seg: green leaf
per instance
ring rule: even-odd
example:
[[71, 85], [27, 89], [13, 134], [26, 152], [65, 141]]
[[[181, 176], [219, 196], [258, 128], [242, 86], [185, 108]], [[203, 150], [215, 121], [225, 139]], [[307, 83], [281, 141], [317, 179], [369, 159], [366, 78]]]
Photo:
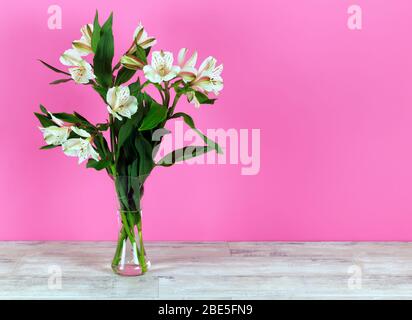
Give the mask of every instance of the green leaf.
[[214, 103], [216, 99], [211, 99], [206, 95], [200, 92], [196, 91], [195, 94], [196, 97], [200, 104], [214, 104]]
[[103, 160], [97, 161], [93, 159], [89, 159], [86, 166], [88, 168], [93, 168], [99, 171], [103, 169], [108, 168], [111, 164], [111, 162], [107, 160]]
[[73, 80], [70, 78], [68, 79], [60, 79], [53, 81], [48, 84], [53, 85], [55, 85], [68, 82]]
[[147, 140], [146, 139], [140, 131], [135, 140], [135, 146], [139, 154], [139, 176], [144, 180], [150, 173], [154, 167], [155, 163], [154, 164], [152, 153], [153, 155], [153, 147], [151, 143]]
[[113, 79], [112, 70], [112, 62], [114, 54], [114, 42], [112, 30], [112, 25], [113, 15], [112, 13], [101, 29], [101, 34], [100, 39], [97, 45], [96, 52], [94, 58], [94, 72], [97, 78], [98, 83], [107, 88], [111, 87]]
[[164, 120], [166, 119], [168, 109], [164, 106], [159, 104], [152, 100], [149, 111], [143, 119], [141, 126], [139, 127], [139, 131], [149, 130], [154, 128]]
[[137, 45], [136, 46], [136, 52], [134, 54], [138, 59], [144, 62], [144, 64], [147, 64], [147, 55], [148, 55], [144, 49], [141, 46]]
[[106, 88], [96, 85], [94, 85], [93, 88], [100, 96], [103, 100], [106, 104], [107, 103], [106, 100], [108, 88]]
[[128, 119], [121, 127], [119, 131], [118, 139], [117, 144], [118, 152], [123, 145], [125, 141], [129, 138], [130, 134], [132, 133], [134, 128], [134, 124], [132, 120], [130, 119]]
[[103, 135], [101, 134], [97, 134], [94, 140], [94, 143], [98, 152], [102, 159], [100, 160], [106, 160], [108, 161], [113, 159], [107, 141]]
[[192, 117], [185, 113], [181, 112], [179, 113], [175, 113], [172, 117], [171, 115], [171, 119], [176, 118], [182, 117], [186, 124], [192, 129], [202, 138], [206, 145], [210, 146], [212, 148], [219, 154], [223, 154], [223, 152], [221, 148], [217, 143], [210, 139], [206, 136], [199, 130], [195, 127], [195, 124], [192, 118]]
[[53, 115], [57, 118], [63, 121], [71, 123], [77, 123], [81, 121], [75, 116], [71, 114], [65, 113], [54, 113]]
[[190, 159], [199, 156], [208, 152], [214, 150], [214, 148], [209, 146], [187, 146], [180, 149], [174, 151], [168, 154], [160, 160], [159, 161], [156, 165], [161, 166], [167, 167], [171, 166], [177, 162], [178, 162]]
[[40, 104], [40, 109], [44, 114], [48, 116], [49, 114], [47, 110], [44, 106]]
[[137, 79], [137, 81], [129, 85], [130, 95], [135, 96], [139, 95], [138, 94], [141, 90], [141, 86], [140, 79]]
[[51, 120], [51, 119], [44, 115], [39, 113], [34, 113], [35, 115], [38, 119], [42, 126], [46, 128], [46, 127], [55, 126], [57, 125]]
[[109, 123], [98, 123], [96, 126], [99, 131], [106, 131], [108, 130], [110, 126]]
[[52, 149], [58, 147], [60, 147], [60, 145], [47, 145], [40, 147], [41, 150], [45, 150]]
[[64, 71], [58, 69], [43, 61], [39, 59], [38, 61], [40, 61], [43, 65], [57, 73], [61, 73], [67, 75], [71, 76], [70, 75], [70, 74]]
[[93, 25], [93, 32], [91, 42], [92, 49], [94, 53], [96, 52], [97, 48], [100, 38], [101, 28], [99, 22], [98, 12], [96, 9], [96, 12]]
[[73, 115], [78, 118], [80, 122], [84, 124], [95, 128], [95, 126], [88, 121], [85, 117], [80, 114], [76, 112], [74, 112]]
[[136, 72], [136, 70], [132, 70], [122, 67], [118, 72], [115, 83], [116, 86], [118, 86], [128, 81], [133, 77]]

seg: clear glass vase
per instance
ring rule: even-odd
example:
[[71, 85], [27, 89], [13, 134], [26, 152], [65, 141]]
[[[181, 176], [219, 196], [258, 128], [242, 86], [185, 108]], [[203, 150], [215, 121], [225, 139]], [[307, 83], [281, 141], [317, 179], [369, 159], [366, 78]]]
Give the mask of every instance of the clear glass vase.
[[116, 192], [119, 205], [118, 214], [119, 228], [118, 239], [115, 254], [112, 263], [112, 270], [117, 274], [125, 276], [137, 276], [145, 274], [150, 266], [150, 261], [148, 261], [144, 245], [142, 231], [142, 220], [141, 199], [143, 195], [143, 180], [137, 177], [117, 177], [115, 180]]

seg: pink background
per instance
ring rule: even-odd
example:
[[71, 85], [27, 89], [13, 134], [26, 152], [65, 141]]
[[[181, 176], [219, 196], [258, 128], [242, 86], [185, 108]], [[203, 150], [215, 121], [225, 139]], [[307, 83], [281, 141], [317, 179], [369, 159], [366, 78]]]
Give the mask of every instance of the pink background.
[[[1, 2], [0, 16], [2, 47], [0, 58], [2, 62], [0, 135], [2, 176], [0, 187], [0, 240], [92, 240], [115, 239], [117, 224], [112, 183], [104, 174], [78, 166], [75, 159], [64, 156], [60, 150], [38, 151], [43, 142], [32, 112], [37, 110], [40, 101], [53, 111], [78, 111], [94, 121], [103, 121], [107, 114], [105, 107], [92, 89], [72, 84], [49, 86], [59, 76], [41, 66], [35, 59], [41, 58], [59, 67], [58, 57], [79, 35], [79, 28], [92, 20], [96, 7], [105, 19], [112, 9], [115, 13], [114, 28], [117, 54], [127, 48], [139, 19], [158, 40], [157, 49], [164, 48], [175, 51], [184, 46], [199, 50], [201, 59], [212, 54], [224, 63], [225, 88], [216, 105], [197, 110], [184, 103], [179, 107], [194, 116], [200, 128], [261, 128], [261, 172], [255, 176], [241, 176], [240, 165], [179, 166], [158, 169], [148, 183], [144, 205], [144, 229], [147, 240], [412, 240], [412, 4], [410, 0], [319, 0], [195, 1], [191, 0], [109, 1], [36, 1], [20, 0]], [[350, 31], [347, 27], [347, 7], [355, 3], [361, 5], [363, 12], [363, 31]], [[61, 5], [63, 12], [63, 30], [49, 30], [47, 8], [53, 4]]]

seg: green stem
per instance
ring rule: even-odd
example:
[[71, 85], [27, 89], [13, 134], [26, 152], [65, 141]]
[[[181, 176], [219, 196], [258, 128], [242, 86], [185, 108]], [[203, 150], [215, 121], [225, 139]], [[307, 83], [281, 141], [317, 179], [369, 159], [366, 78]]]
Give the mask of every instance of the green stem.
[[117, 244], [116, 251], [114, 257], [112, 261], [112, 268], [115, 273], [116, 271], [116, 269], [119, 263], [121, 258], [120, 256], [122, 252], [123, 242], [125, 240], [126, 236], [126, 234], [124, 226], [123, 226], [120, 231], [119, 234], [119, 238]]
[[109, 118], [110, 130], [110, 140], [112, 155], [113, 163], [117, 163], [116, 162], [117, 159], [115, 158], [116, 152], [116, 146], [115, 135], [114, 120], [112, 115], [111, 114]]
[[140, 247], [139, 262], [143, 273], [147, 272], [147, 267], [145, 254], [145, 250], [143, 241], [142, 230], [142, 222], [141, 213], [139, 213], [139, 217], [138, 219], [137, 226], [139, 238]]
[[168, 115], [170, 118], [173, 114], [176, 106], [181, 96], [181, 93], [176, 93], [175, 97], [174, 98], [173, 103], [170, 109], [169, 110]]
[[127, 217], [124, 210], [120, 210], [121, 217], [123, 225], [126, 231], [127, 235], [130, 240], [132, 244], [135, 243], [135, 238], [134, 233], [132, 229], [129, 224]]
[[168, 87], [169, 82], [165, 82], [164, 87], [164, 94], [165, 98], [164, 101], [164, 105], [167, 107], [169, 107], [170, 99], [170, 94], [169, 85]]

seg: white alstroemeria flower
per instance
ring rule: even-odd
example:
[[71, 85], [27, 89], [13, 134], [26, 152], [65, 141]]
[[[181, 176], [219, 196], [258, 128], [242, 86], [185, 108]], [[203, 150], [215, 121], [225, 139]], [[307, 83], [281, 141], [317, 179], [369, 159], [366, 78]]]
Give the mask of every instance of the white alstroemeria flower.
[[50, 127], [42, 128], [44, 127], [39, 127], [40, 131], [43, 133], [43, 137], [47, 144], [50, 145], [60, 145], [65, 142], [68, 138], [70, 133], [70, 128], [68, 127], [48, 126]]
[[72, 46], [73, 44], [73, 48], [77, 50], [81, 56], [85, 56], [93, 52], [91, 44], [93, 32], [93, 24], [88, 24], [84, 26], [83, 26], [80, 31], [81, 31], [82, 37], [78, 40], [73, 41]]
[[87, 84], [90, 80], [95, 79], [91, 65], [82, 58], [79, 53], [76, 49], [70, 49], [65, 51], [63, 55], [60, 58], [60, 62], [65, 65], [70, 67], [69, 72], [72, 78], [76, 83], [83, 84]]
[[83, 138], [75, 138], [69, 139], [62, 144], [62, 149], [64, 153], [68, 156], [77, 157], [79, 158], [79, 164], [86, 160], [90, 158], [90, 157], [99, 162], [99, 155], [93, 147], [92, 144], [92, 138], [90, 134], [86, 131], [73, 126], [72, 125], [71, 130]]
[[146, 49], [155, 45], [157, 40], [153, 37], [149, 37], [147, 33], [141, 23], [140, 21], [139, 24], [137, 28], [135, 29], [134, 36], [133, 35], [134, 40], [133, 44], [129, 50], [128, 49], [128, 54], [133, 54], [136, 50], [136, 45], [138, 45], [144, 49]]
[[212, 92], [217, 95], [223, 88], [223, 80], [221, 74], [223, 70], [223, 66], [222, 64], [216, 67], [216, 59], [210, 56], [203, 61], [199, 69], [196, 79], [192, 83], [192, 87], [199, 91], [206, 92]]
[[143, 70], [146, 78], [154, 83], [160, 83], [164, 81], [168, 81], [176, 77], [180, 71], [180, 66], [173, 66], [173, 55], [171, 52], [159, 51], [155, 51], [152, 55], [152, 60], [151, 65], [144, 66]]
[[178, 56], [178, 64], [180, 68], [180, 71], [178, 75], [179, 76], [183, 79], [183, 81], [187, 83], [192, 81], [196, 78], [197, 72], [195, 68], [196, 63], [197, 59], [197, 52], [195, 51], [190, 58], [186, 60], [186, 55], [188, 50], [185, 48], [183, 48], [179, 51]]
[[107, 106], [108, 112], [121, 121], [123, 116], [127, 118], [131, 118], [131, 116], [137, 112], [138, 107], [137, 102], [137, 98], [130, 95], [129, 87], [125, 86], [119, 86], [117, 87], [113, 87], [108, 90], [106, 100], [109, 105]]

